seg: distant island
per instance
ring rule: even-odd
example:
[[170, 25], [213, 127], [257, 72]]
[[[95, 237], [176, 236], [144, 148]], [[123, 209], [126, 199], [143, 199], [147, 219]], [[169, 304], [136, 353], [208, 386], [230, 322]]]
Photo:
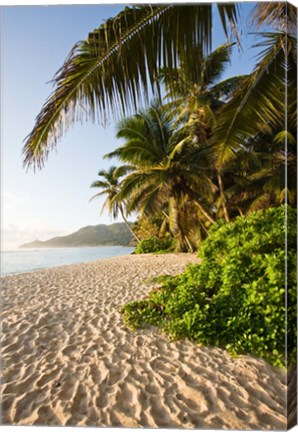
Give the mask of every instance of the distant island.
[[19, 248], [49, 248], [70, 247], [105, 246], [128, 246], [132, 244], [133, 238], [131, 234], [124, 223], [115, 223], [110, 225], [101, 224], [93, 226], [86, 226], [71, 234], [64, 236], [55, 237], [45, 241], [37, 240], [20, 245]]

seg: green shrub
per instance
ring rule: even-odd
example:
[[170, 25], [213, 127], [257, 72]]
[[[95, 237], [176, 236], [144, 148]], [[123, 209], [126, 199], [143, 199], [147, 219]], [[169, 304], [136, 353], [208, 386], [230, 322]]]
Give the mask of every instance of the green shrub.
[[172, 252], [174, 249], [174, 243], [173, 239], [169, 238], [164, 239], [160, 239], [156, 237], [150, 237], [141, 241], [140, 241], [137, 247], [134, 252], [136, 254], [152, 253], [163, 252]]
[[[200, 344], [225, 348], [233, 355], [248, 353], [264, 359], [277, 366], [286, 365], [285, 347], [286, 315], [285, 302], [287, 298], [288, 310], [287, 322], [288, 340], [288, 361], [295, 361], [296, 355], [296, 211], [288, 207], [287, 261], [285, 253], [285, 206], [263, 211], [258, 211], [246, 217], [238, 217], [230, 224], [217, 223], [210, 231], [209, 237], [204, 241], [200, 250], [200, 255], [203, 260], [201, 265], [190, 265], [182, 275], [162, 279], [161, 286], [150, 293], [148, 300], [130, 303], [124, 307], [124, 319], [127, 325], [136, 328], [154, 324], [169, 334], [172, 338], [187, 337]], [[287, 297], [285, 292], [285, 261], [288, 267], [287, 280]]]

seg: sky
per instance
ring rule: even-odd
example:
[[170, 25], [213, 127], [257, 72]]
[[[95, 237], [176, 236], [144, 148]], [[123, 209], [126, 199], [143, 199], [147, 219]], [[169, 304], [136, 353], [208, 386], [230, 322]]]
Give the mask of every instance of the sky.
[[[2, 250], [12, 249], [27, 241], [44, 240], [57, 235], [66, 235], [84, 226], [114, 222], [107, 213], [99, 214], [103, 200], [88, 201], [95, 191], [90, 188], [90, 184], [97, 179], [97, 172], [119, 162], [108, 160], [102, 160], [103, 155], [122, 144], [115, 136], [115, 125], [112, 121], [105, 129], [98, 124], [86, 123], [82, 124], [78, 123], [65, 134], [58, 144], [57, 151], [51, 153], [45, 166], [41, 171], [26, 171], [22, 164], [22, 153], [23, 141], [33, 127], [35, 118], [53, 87], [49, 82], [62, 64], [75, 43], [86, 38], [89, 32], [102, 24], [104, 20], [117, 14], [124, 5], [27, 6], [1, 7], [1, 168]], [[227, 69], [222, 78], [251, 72], [255, 62], [254, 58], [255, 52], [250, 47], [256, 41], [254, 36], [247, 33], [251, 31], [247, 23], [247, 18], [254, 4], [250, 3], [241, 3], [242, 52], [238, 47], [234, 48], [231, 65]], [[213, 34], [213, 43], [215, 47], [226, 41], [217, 14], [215, 14]]]

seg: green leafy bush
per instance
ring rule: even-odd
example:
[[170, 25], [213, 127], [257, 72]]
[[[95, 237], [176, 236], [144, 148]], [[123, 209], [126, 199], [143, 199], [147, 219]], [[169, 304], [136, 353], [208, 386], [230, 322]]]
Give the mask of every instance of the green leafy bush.
[[[157, 325], [173, 338], [187, 337], [200, 344], [225, 348], [233, 355], [248, 353], [267, 360], [274, 365], [281, 366], [286, 364], [285, 347], [286, 315], [285, 302], [287, 297], [288, 311], [287, 321], [288, 341], [288, 360], [295, 361], [296, 355], [296, 211], [288, 207], [287, 261], [285, 253], [285, 206], [259, 211], [248, 216], [236, 218], [234, 222], [228, 224], [218, 223], [210, 231], [209, 237], [204, 241], [200, 250], [200, 255], [203, 260], [201, 265], [190, 265], [183, 274], [173, 277], [162, 278], [161, 286], [150, 293], [148, 300], [130, 303], [124, 307], [124, 320], [131, 328], [138, 328], [148, 325]], [[287, 295], [285, 291], [285, 262], [288, 266], [287, 285]]]
[[136, 254], [153, 253], [168, 252], [172, 252], [174, 249], [174, 243], [173, 239], [170, 238], [160, 239], [156, 237], [150, 237], [141, 241], [140, 241], [137, 247], [134, 252]]

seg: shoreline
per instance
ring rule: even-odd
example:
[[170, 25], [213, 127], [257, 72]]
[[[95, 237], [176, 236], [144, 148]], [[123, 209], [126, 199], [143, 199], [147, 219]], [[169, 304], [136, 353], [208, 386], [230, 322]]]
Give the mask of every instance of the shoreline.
[[58, 265], [54, 267], [48, 267], [35, 269], [31, 270], [27, 270], [23, 272], [19, 272], [6, 274], [1, 275], [0, 278], [1, 280], [7, 277], [12, 277], [22, 275], [31, 274], [37, 272], [45, 271], [50, 270], [54, 270], [54, 271], [65, 267], [74, 266], [78, 266], [86, 264], [91, 264], [104, 260], [112, 260], [115, 258], [121, 258], [126, 256], [130, 256], [133, 254], [126, 254], [128, 255], [123, 255], [112, 257], [106, 257], [95, 259], [90, 261], [84, 262], [75, 263]]
[[13, 275], [2, 276], [2, 391], [2, 424], [18, 425], [63, 426], [148, 427], [223, 429], [286, 429], [285, 404], [285, 371], [274, 368], [264, 361], [248, 356], [240, 356], [234, 359], [222, 349], [201, 347], [186, 340], [171, 341], [155, 329], [146, 329], [133, 332], [124, 327], [120, 311], [125, 303], [145, 297], [153, 286], [149, 279], [162, 274], [179, 274], [187, 263], [200, 263], [195, 254], [158, 254], [117, 256], [80, 264], [73, 264]]
[[[47, 266], [39, 268], [30, 269], [22, 270], [18, 270], [10, 273], [6, 273], [0, 274], [0, 279], [9, 276], [15, 276], [21, 274], [29, 273], [62, 267], [72, 265], [77, 265], [89, 263], [100, 260], [125, 256], [133, 254], [134, 248], [129, 246], [99, 246], [101, 247], [95, 246], [86, 247], [73, 247], [63, 248], [37, 248], [17, 250], [6, 251], [2, 251], [2, 253], [9, 253], [9, 254], [13, 253], [26, 252], [53, 251], [57, 250], [59, 252], [66, 249], [75, 250], [80, 250], [85, 248], [88, 249], [105, 248], [110, 249], [111, 247], [124, 249], [126, 248], [132, 250], [126, 254], [123, 250], [123, 254], [119, 255], [114, 255], [99, 257], [95, 257], [87, 261], [73, 262], [61, 264], [58, 264], [54, 266], [47, 267]], [[1, 260], [4, 261], [4, 259]]]

